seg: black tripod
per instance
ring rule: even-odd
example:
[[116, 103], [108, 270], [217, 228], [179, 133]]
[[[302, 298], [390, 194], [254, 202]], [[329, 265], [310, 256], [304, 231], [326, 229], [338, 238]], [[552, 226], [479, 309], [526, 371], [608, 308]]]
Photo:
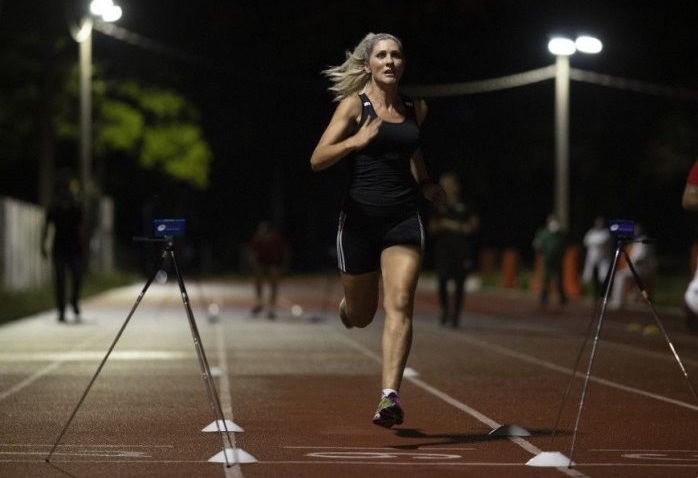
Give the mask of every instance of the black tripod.
[[219, 432], [226, 432], [221, 434], [221, 444], [226, 466], [231, 467], [234, 463], [230, 461], [226, 449], [226, 444], [233, 448], [232, 440], [222, 410], [219, 397], [212, 377], [210, 368], [192, 310], [183, 279], [177, 264], [174, 252], [174, 237], [163, 237], [161, 238], [133, 238], [137, 241], [153, 242], [162, 244], [162, 251], [151, 276], [146, 283], [100, 364], [46, 458], [46, 462], [50, 462], [51, 458], [97, 378], [144, 296], [157, 274], [163, 267], [166, 260], [170, 260], [176, 275], [183, 303], [187, 316], [202, 375], [210, 403]]
[[[693, 397], [698, 400], [698, 396], [689, 378], [685, 367], [681, 360], [660, 319], [640, 276], [625, 249], [627, 245], [634, 243], [648, 244], [653, 240], [642, 238], [618, 237], [613, 261], [605, 282], [605, 290], [595, 328], [594, 338], [579, 403], [574, 429], [569, 459], [569, 468], [573, 463], [573, 456], [583, 408], [597, 347], [610, 294], [620, 258], [624, 257], [636, 284], [645, 302], [650, 308], [655, 321], [669, 347], [685, 378]], [[591, 332], [591, 323], [589, 330], [579, 353], [566, 395], [570, 393], [571, 383], [577, 373], [578, 368], [582, 353]]]

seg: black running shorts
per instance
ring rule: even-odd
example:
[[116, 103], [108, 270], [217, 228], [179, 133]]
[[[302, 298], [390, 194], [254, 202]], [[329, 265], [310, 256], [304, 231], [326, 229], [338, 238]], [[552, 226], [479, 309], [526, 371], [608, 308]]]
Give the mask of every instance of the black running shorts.
[[425, 238], [424, 229], [420, 215], [417, 211], [385, 216], [375, 216], [367, 215], [356, 208], [350, 207], [341, 212], [339, 222], [337, 237], [338, 266], [341, 271], [350, 274], [360, 274], [375, 271], [380, 268], [380, 259], [381, 253], [385, 248], [396, 245], [412, 245], [423, 251]]

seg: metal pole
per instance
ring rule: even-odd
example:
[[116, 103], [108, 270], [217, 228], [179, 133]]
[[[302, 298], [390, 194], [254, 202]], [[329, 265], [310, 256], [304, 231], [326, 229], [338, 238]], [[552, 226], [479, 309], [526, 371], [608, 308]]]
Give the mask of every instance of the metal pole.
[[83, 36], [79, 40], [80, 84], [80, 165], [84, 212], [87, 217], [91, 185], [92, 165], [92, 159], [91, 155], [92, 145], [92, 96], [91, 92], [92, 86], [92, 18], [86, 17], [82, 19], [81, 30]]
[[556, 55], [555, 97], [555, 172], [554, 211], [558, 218], [563, 230], [568, 230], [569, 226], [569, 104], [570, 71], [569, 57], [565, 55]]

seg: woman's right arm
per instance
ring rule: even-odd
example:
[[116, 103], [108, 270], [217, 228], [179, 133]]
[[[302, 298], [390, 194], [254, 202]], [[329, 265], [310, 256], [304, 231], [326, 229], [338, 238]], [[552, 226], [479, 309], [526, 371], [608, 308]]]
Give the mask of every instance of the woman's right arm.
[[310, 163], [313, 171], [323, 170], [335, 164], [354, 151], [363, 148], [375, 136], [382, 121], [378, 118], [366, 121], [355, 133], [351, 134], [361, 114], [361, 102], [357, 94], [341, 101], [337, 107], [329, 123], [311, 156]]

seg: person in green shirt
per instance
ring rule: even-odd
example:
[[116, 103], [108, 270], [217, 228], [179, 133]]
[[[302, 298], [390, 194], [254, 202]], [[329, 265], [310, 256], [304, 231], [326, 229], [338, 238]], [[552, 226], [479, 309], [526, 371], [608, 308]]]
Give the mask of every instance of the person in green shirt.
[[541, 305], [545, 305], [548, 303], [549, 289], [551, 284], [556, 284], [559, 296], [560, 304], [564, 305], [567, 301], [563, 285], [562, 268], [563, 257], [566, 245], [565, 233], [561, 229], [560, 224], [557, 218], [554, 214], [550, 214], [547, 219], [546, 225], [538, 230], [535, 235], [533, 243], [534, 249], [542, 255], [543, 261], [543, 276], [540, 299]]

